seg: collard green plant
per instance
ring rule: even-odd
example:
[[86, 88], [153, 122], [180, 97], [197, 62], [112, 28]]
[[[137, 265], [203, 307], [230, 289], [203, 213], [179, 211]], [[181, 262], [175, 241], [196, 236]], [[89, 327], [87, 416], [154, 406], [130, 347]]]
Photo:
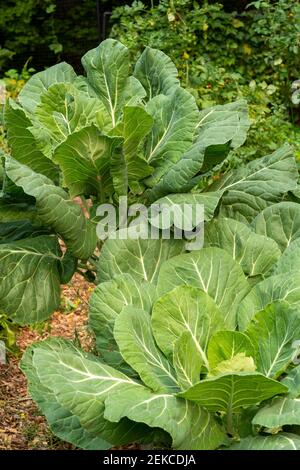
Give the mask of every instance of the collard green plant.
[[[117, 202], [118, 195], [127, 195], [133, 201], [156, 199], [156, 194], [163, 195], [197, 185], [201, 168], [205, 166], [204, 171], [225, 159], [230, 148], [241, 144], [245, 140], [248, 124], [245, 102], [214, 110], [207, 116], [199, 112], [192, 95], [180, 87], [176, 69], [168, 57], [159, 51], [147, 48], [134, 67], [130, 67], [128, 49], [117, 41], [107, 40], [84, 56], [82, 61], [87, 76], [77, 76], [70, 65], [62, 63], [34, 75], [23, 88], [17, 102], [10, 100], [5, 107], [5, 122], [11, 153], [5, 160], [5, 169], [0, 203], [1, 269], [0, 295], [3, 312], [21, 324], [44, 320], [59, 304], [60, 283], [69, 281], [79, 261], [91, 271], [95, 263], [96, 235], [95, 210], [100, 202]], [[189, 163], [189, 173], [179, 186], [169, 174], [173, 166]], [[209, 214], [211, 218], [221, 193], [217, 194]], [[67, 250], [62, 252], [57, 240], [62, 240]]]
[[90, 326], [95, 335], [97, 352], [93, 354], [84, 352], [66, 340], [50, 339], [31, 346], [24, 355], [22, 367], [28, 379], [30, 393], [46, 417], [54, 433], [80, 447], [90, 449], [105, 449], [114, 445], [134, 442], [173, 449], [250, 449], [299, 450], [300, 416], [299, 412], [300, 378], [298, 362], [300, 331], [300, 288], [299, 265], [294, 261], [299, 255], [299, 239], [293, 229], [286, 233], [290, 241], [283, 246], [277, 236], [280, 224], [285, 228], [285, 220], [279, 220], [277, 215], [286, 203], [294, 208], [293, 203], [281, 202], [273, 205], [274, 211], [268, 214], [268, 233], [262, 233], [261, 225], [254, 220], [251, 224], [224, 217], [221, 212], [215, 220], [206, 222], [205, 245], [202, 250], [186, 253], [180, 243], [175, 250], [174, 240], [134, 240], [108, 239], [104, 244], [99, 261], [98, 284], [90, 300]]
[[[109, 38], [82, 58], [85, 76], [77, 76], [70, 65], [61, 63], [31, 77], [22, 90], [17, 102], [10, 100], [5, 106], [5, 123], [12, 155], [4, 158], [3, 184], [0, 201], [0, 296], [2, 312], [21, 325], [45, 320], [59, 305], [61, 283], [68, 282], [76, 270], [91, 278], [101, 280], [106, 264], [97, 262], [97, 250], [101, 245], [96, 235], [96, 209], [99, 204], [108, 202], [117, 205], [119, 196], [127, 196], [130, 203], [142, 202], [147, 205], [158, 201], [172, 206], [187, 202], [205, 204], [205, 221], [211, 220], [217, 213], [244, 222], [250, 222], [275, 203], [282, 201], [287, 193], [297, 190], [298, 171], [290, 147], [285, 146], [270, 155], [223, 175], [207, 188], [208, 177], [224, 162], [230, 150], [243, 145], [249, 125], [246, 103], [242, 101], [199, 111], [193, 96], [181, 87], [175, 66], [165, 54], [155, 49], [146, 48], [133, 67], [130, 63], [128, 49], [117, 41]], [[248, 272], [253, 277], [264, 274], [268, 264]], [[158, 276], [158, 268], [148, 276], [150, 281]], [[162, 261], [175, 253], [167, 248]], [[108, 267], [109, 274], [115, 266]]]

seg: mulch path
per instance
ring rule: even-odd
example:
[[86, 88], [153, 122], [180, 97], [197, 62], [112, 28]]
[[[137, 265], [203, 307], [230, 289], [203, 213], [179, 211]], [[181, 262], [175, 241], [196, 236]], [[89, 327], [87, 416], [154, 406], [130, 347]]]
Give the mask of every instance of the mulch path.
[[75, 274], [70, 284], [62, 287], [62, 301], [60, 310], [55, 312], [50, 320], [38, 330], [28, 327], [20, 329], [17, 338], [17, 343], [20, 353], [14, 356], [10, 354], [6, 365], [0, 365], [0, 450], [65, 449], [73, 449], [73, 446], [56, 438], [49, 429], [44, 418], [28, 395], [26, 380], [18, 365], [23, 351], [33, 342], [44, 339], [50, 336], [59, 336], [69, 339], [78, 338], [86, 350], [92, 345], [92, 340], [86, 329], [88, 310], [88, 299], [94, 288], [93, 284], [87, 282], [80, 275]]

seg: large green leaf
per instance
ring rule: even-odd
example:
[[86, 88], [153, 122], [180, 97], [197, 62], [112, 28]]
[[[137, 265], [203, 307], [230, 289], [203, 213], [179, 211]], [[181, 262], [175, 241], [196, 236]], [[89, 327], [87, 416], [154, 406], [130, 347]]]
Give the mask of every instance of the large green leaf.
[[107, 398], [105, 402], [106, 408], [104, 416], [111, 421], [118, 421], [125, 416], [135, 421], [145, 423], [152, 427], [158, 427], [163, 429], [171, 435], [174, 449], [193, 450], [204, 450], [215, 449], [224, 441], [225, 435], [212, 416], [207, 411], [193, 403], [181, 399], [169, 394], [155, 394], [150, 392], [150, 390], [140, 388], [133, 394], [118, 392], [117, 390]]
[[61, 188], [54, 185], [49, 179], [42, 175], [34, 172], [28, 167], [19, 163], [12, 159], [8, 159], [6, 165], [6, 170], [10, 178], [28, 194], [35, 197], [38, 216], [45, 226], [52, 227], [64, 240], [71, 253], [78, 258], [86, 259], [90, 257], [94, 250], [96, 245], [96, 231], [93, 225], [84, 215], [80, 207], [69, 199], [68, 194]]
[[28, 166], [33, 170], [46, 176], [53, 180], [56, 180], [58, 176], [58, 169], [38, 148], [33, 135], [28, 128], [32, 125], [30, 121], [23, 110], [11, 101], [9, 105], [6, 106], [5, 111], [5, 124], [8, 130], [8, 139], [13, 158]]
[[[191, 220], [187, 220], [194, 227], [198, 225], [202, 221], [197, 220], [197, 205], [204, 205], [204, 220], [208, 221], [212, 219], [223, 192], [205, 192], [203, 193], [171, 194], [157, 200], [154, 204], [157, 205], [168, 208], [171, 216], [171, 223], [177, 220], [184, 220], [186, 207], [188, 207], [191, 213]], [[163, 228], [162, 220], [160, 223], [154, 225]]]
[[253, 228], [256, 233], [267, 236], [275, 240], [282, 251], [283, 251], [288, 247], [290, 243], [297, 239], [300, 235], [300, 205], [292, 202], [281, 202], [267, 208], [257, 215], [252, 224]]
[[239, 442], [232, 445], [228, 450], [300, 450], [300, 438], [298, 435], [290, 433], [282, 433], [272, 436], [250, 436], [240, 440]]
[[58, 308], [60, 301], [60, 285], [59, 264], [62, 255], [56, 237], [41, 236], [21, 241], [14, 242], [7, 244], [0, 244], [0, 294], [1, 310], [17, 323], [22, 325], [40, 322], [48, 318], [53, 311]]
[[274, 267], [273, 274], [275, 275], [277, 274], [288, 273], [292, 271], [300, 271], [300, 238], [297, 238], [289, 244], [278, 261]]
[[68, 136], [66, 140], [56, 148], [52, 159], [60, 166], [64, 179], [64, 185], [69, 188], [71, 197], [79, 195], [96, 195], [101, 200], [102, 195], [112, 193], [112, 183], [110, 173], [110, 165], [112, 156], [118, 149], [122, 142], [121, 138], [104, 136], [96, 127], [92, 125], [72, 134]]
[[101, 43], [98, 47], [87, 52], [82, 59], [82, 63], [87, 75], [88, 80], [103, 102], [110, 115], [112, 125], [114, 128], [118, 120], [120, 111], [125, 100], [124, 93], [128, 80], [129, 70], [129, 52], [127, 48], [116, 40], [108, 39]]
[[64, 351], [45, 350], [41, 348], [35, 348], [33, 356], [33, 364], [40, 382], [53, 393], [59, 404], [78, 418], [83, 428], [92, 434], [101, 435], [102, 439], [112, 444], [119, 444], [138, 441], [144, 437], [148, 430], [142, 425], [123, 420], [118, 423], [111, 423], [104, 418], [104, 401], [110, 395], [116, 393], [118, 388], [122, 388], [122, 393], [128, 393], [133, 397], [137, 389], [144, 387], [123, 374], [91, 357], [84, 357], [80, 351], [77, 353], [66, 347]]
[[110, 444], [102, 439], [98, 436], [87, 431], [82, 427], [78, 418], [69, 411], [61, 406], [56, 399], [54, 394], [46, 387], [41, 383], [36, 374], [36, 371], [33, 365], [33, 354], [35, 349], [41, 349], [59, 351], [63, 351], [68, 347], [72, 352], [74, 349], [73, 344], [61, 338], [53, 338], [34, 344], [27, 348], [21, 363], [21, 369], [26, 375], [28, 383], [28, 387], [30, 395], [38, 405], [39, 409], [45, 414], [48, 423], [53, 433], [61, 439], [70, 442], [78, 447], [89, 450], [94, 450], [107, 449]]
[[271, 239], [264, 236], [258, 235], [251, 230], [249, 226], [235, 220], [228, 218], [218, 218], [205, 225], [205, 246], [217, 246], [227, 251], [241, 266], [244, 272], [249, 276], [266, 275], [279, 258], [281, 254], [277, 244]]
[[177, 77], [178, 72], [175, 66], [169, 57], [161, 51], [159, 50], [146, 47], [136, 63], [134, 71], [134, 76], [140, 81], [147, 93], [148, 100], [150, 100], [154, 97], [160, 94], [167, 95], [174, 86], [179, 86], [179, 81]]
[[133, 182], [138, 181], [150, 175], [152, 170], [147, 161], [141, 158], [141, 146], [146, 136], [151, 130], [153, 123], [151, 116], [141, 107], [135, 106], [126, 106], [123, 110], [123, 115], [122, 120], [118, 126], [110, 132], [113, 135], [121, 135], [124, 139], [123, 151], [124, 155], [124, 161], [126, 166], [125, 170], [129, 185]]
[[36, 108], [35, 113], [35, 117], [33, 120], [33, 125], [30, 129], [34, 136], [38, 146], [51, 160], [55, 149], [60, 143], [65, 141], [70, 134], [94, 123], [101, 127], [104, 126], [103, 119], [103, 113], [105, 113], [105, 109], [101, 101], [95, 98], [91, 98], [88, 94], [80, 91], [72, 84], [68, 83], [52, 85], [41, 97], [41, 101]]
[[288, 396], [292, 398], [296, 398], [299, 397], [300, 393], [300, 367], [298, 364], [298, 366], [289, 371], [285, 378], [281, 381], [289, 388], [288, 395]]
[[283, 194], [296, 188], [298, 176], [298, 173], [295, 160], [290, 147], [286, 144], [272, 154], [262, 158], [257, 159], [238, 169], [229, 172], [209, 187], [211, 191], [226, 191], [226, 195], [223, 196], [221, 210], [221, 215], [231, 218], [249, 222], [253, 220], [265, 207], [281, 200]]
[[213, 378], [203, 380], [189, 389], [177, 395], [192, 401], [206, 408], [211, 411], [238, 412], [242, 407], [254, 405], [274, 396], [287, 391], [287, 387], [274, 380], [265, 377], [258, 373], [240, 372], [238, 373], [226, 374]]
[[208, 370], [209, 367], [206, 353], [209, 339], [214, 332], [224, 327], [224, 317], [210, 296], [202, 290], [191, 286], [182, 285], [172, 290], [158, 299], [155, 303], [152, 310], [152, 326], [155, 339], [160, 348], [168, 357], [172, 357], [175, 342], [180, 338], [183, 333], [188, 333], [192, 339], [201, 358], [201, 363], [205, 365]]
[[201, 371], [202, 363], [202, 358], [196, 343], [195, 342], [189, 331], [185, 331], [174, 343], [173, 356], [173, 365], [176, 372], [178, 382], [181, 388], [184, 390], [190, 387], [199, 381]]
[[142, 228], [141, 235], [138, 239], [128, 238], [128, 231], [132, 233], [132, 229], [123, 229], [117, 232], [117, 236], [121, 238], [124, 234], [124, 239], [116, 238], [109, 238], [104, 244], [100, 255], [98, 267], [98, 282], [108, 281], [118, 274], [129, 273], [136, 281], [146, 281], [156, 283], [161, 265], [166, 260], [184, 251], [184, 244], [183, 240], [152, 239], [149, 238], [143, 239], [143, 234], [148, 237], [148, 228]]
[[43, 92], [47, 90], [52, 85], [58, 83], [62, 84], [65, 82], [72, 82], [76, 79], [76, 75], [73, 69], [69, 64], [63, 62], [53, 66], [41, 72], [35, 74], [30, 78], [21, 91], [18, 98], [20, 102], [25, 109], [31, 113], [34, 113], [37, 105], [40, 103], [41, 96]]
[[254, 346], [246, 335], [240, 332], [234, 331], [219, 331], [211, 337], [208, 346], [207, 355], [210, 369], [215, 369], [221, 362], [231, 360], [239, 354], [244, 354], [248, 357], [255, 357], [255, 351]]
[[236, 261], [234, 261], [228, 253], [216, 247], [212, 247], [177, 256], [165, 262], [160, 271], [158, 282], [158, 293], [163, 294], [171, 290], [178, 285], [190, 285], [201, 289], [209, 294], [223, 314], [225, 326], [229, 329], [234, 329], [236, 326], [236, 313], [241, 301], [249, 291], [250, 287], [241, 268]]
[[276, 428], [281, 427], [287, 425], [300, 425], [300, 399], [294, 399], [286, 397], [279, 397], [274, 399], [268, 404], [259, 410], [257, 414], [253, 417], [252, 424], [262, 426], [269, 428]]
[[150, 317], [149, 313], [131, 306], [126, 306], [122, 311], [115, 319], [114, 336], [123, 357], [128, 364], [137, 372], [144, 383], [155, 392], [176, 393], [179, 389], [174, 369], [163, 354], [159, 350], [156, 345], [152, 334]]
[[[247, 102], [244, 100], [241, 100], [223, 105], [218, 105], [211, 108], [206, 108], [200, 112], [200, 120], [197, 126], [197, 131], [200, 139], [204, 138], [209, 139], [210, 135], [213, 143], [213, 139], [220, 140], [219, 136], [227, 134], [227, 138], [229, 137], [231, 147], [236, 148], [240, 146], [245, 142], [248, 130], [250, 126], [251, 122], [248, 117], [248, 113]], [[205, 160], [202, 171], [208, 171], [213, 166], [209, 160]], [[215, 164], [221, 163], [218, 161], [214, 162]]]
[[95, 334], [96, 338], [96, 346], [101, 355], [108, 364], [119, 369], [122, 365], [124, 368], [124, 361], [120, 353], [113, 334], [114, 325], [117, 317], [126, 305], [141, 309], [150, 313], [153, 302], [156, 296], [156, 290], [154, 285], [146, 282], [136, 281], [130, 274], [122, 274], [109, 281], [100, 283], [94, 290], [89, 303], [89, 323]]
[[222, 162], [227, 156], [231, 146], [236, 147], [245, 139], [245, 131], [249, 124], [246, 120], [247, 110], [246, 102], [238, 102], [236, 109], [228, 109], [229, 105], [217, 106], [207, 111], [202, 111], [198, 120], [195, 136], [196, 140], [191, 147], [184, 152], [172, 165], [165, 166], [160, 181], [156, 181], [156, 185], [147, 193], [149, 199], [152, 201], [170, 193], [189, 191], [204, 177], [198, 172], [205, 173], [216, 165]]
[[159, 180], [180, 158], [191, 146], [198, 118], [198, 109], [196, 105], [194, 97], [187, 91], [179, 87], [175, 87], [171, 94], [167, 96], [161, 95], [154, 97], [146, 106], [146, 111], [153, 117], [153, 126], [151, 132], [146, 138], [145, 157], [148, 162], [155, 168], [153, 175], [146, 180], [148, 186], [153, 187]]
[[267, 278], [254, 286], [250, 292], [241, 302], [237, 314], [239, 329], [244, 330], [246, 329], [255, 313], [264, 309], [267, 305], [280, 300], [288, 306], [299, 308], [300, 304], [300, 273], [294, 272], [289, 273], [285, 273]]
[[297, 350], [294, 344], [300, 337], [300, 316], [298, 310], [292, 310], [288, 305], [283, 302], [277, 302], [268, 306], [262, 311], [257, 313], [253, 319], [245, 332], [255, 346], [257, 350], [256, 360], [257, 370], [268, 377], [277, 378], [286, 370]]

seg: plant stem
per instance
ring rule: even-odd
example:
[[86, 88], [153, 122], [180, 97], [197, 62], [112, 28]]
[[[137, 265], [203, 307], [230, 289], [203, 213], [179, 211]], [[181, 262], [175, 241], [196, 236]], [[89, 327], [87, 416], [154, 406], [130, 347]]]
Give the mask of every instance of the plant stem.
[[229, 435], [234, 436], [233, 421], [233, 417], [231, 405], [230, 403], [228, 406], [226, 417], [227, 431], [227, 432]]

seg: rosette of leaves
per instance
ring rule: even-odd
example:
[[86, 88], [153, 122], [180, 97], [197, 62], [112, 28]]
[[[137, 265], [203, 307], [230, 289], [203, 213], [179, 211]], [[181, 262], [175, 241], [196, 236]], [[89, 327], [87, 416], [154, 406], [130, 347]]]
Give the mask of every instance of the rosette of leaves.
[[300, 448], [299, 366], [296, 359], [299, 352], [300, 324], [300, 275], [298, 259], [300, 255], [299, 230], [295, 222], [299, 207], [297, 203], [283, 202], [267, 208], [249, 224], [220, 216], [206, 225], [205, 248], [186, 254], [183, 240], [146, 239], [142, 235], [135, 240], [122, 237], [108, 239], [104, 244], [99, 261], [98, 282], [90, 301], [90, 326], [95, 336], [96, 354], [85, 353], [71, 342], [55, 338], [35, 344], [26, 351], [21, 366], [28, 378], [29, 390], [56, 435], [82, 448], [105, 449], [115, 445], [136, 442], [177, 449], [253, 449], [296, 450]]
[[43, 321], [59, 306], [60, 284], [69, 281], [76, 269], [85, 275], [96, 276], [97, 247], [95, 207], [104, 202], [116, 204], [120, 195], [128, 196], [130, 202], [143, 202], [149, 205], [158, 200], [167, 204], [200, 203], [205, 204], [205, 220], [211, 220], [218, 209], [222, 214], [244, 221], [250, 221], [264, 208], [282, 200], [287, 192], [297, 189], [297, 167], [289, 148], [285, 147], [272, 154], [224, 176], [205, 191], [196, 190], [224, 160], [231, 149], [240, 146], [244, 142], [249, 123], [245, 101], [199, 111], [192, 95], [180, 86], [175, 66], [167, 56], [158, 50], [146, 48], [135, 65], [131, 67], [128, 48], [109, 38], [82, 58], [85, 76], [77, 76], [70, 65], [61, 63], [31, 77], [22, 90], [17, 102], [8, 101], [5, 111], [5, 122], [11, 153], [5, 160], [4, 182], [0, 200], [0, 290], [1, 310], [18, 324], [25, 324]]

